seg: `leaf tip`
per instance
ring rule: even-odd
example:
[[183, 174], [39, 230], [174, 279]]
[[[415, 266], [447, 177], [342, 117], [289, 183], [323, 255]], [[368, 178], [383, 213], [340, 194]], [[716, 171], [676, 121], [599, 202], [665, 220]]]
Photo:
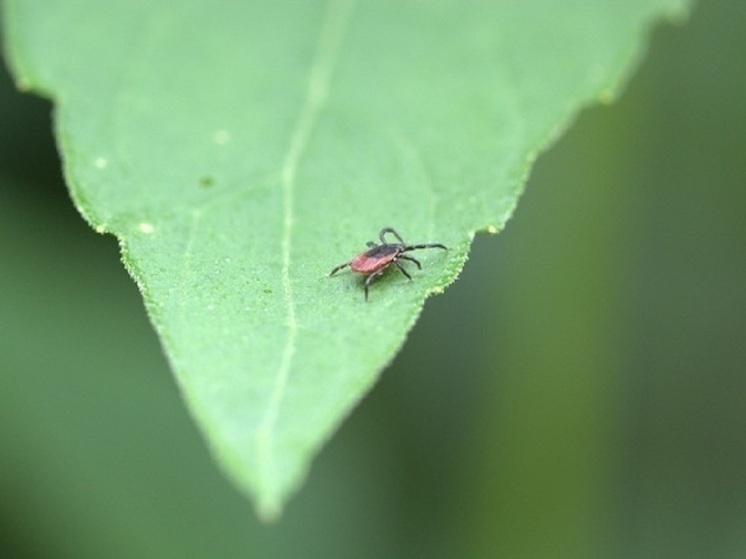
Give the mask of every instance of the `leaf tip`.
[[257, 508], [257, 513], [261, 521], [266, 524], [271, 524], [277, 522], [281, 516], [283, 510], [281, 502], [276, 496], [271, 496], [260, 499]]

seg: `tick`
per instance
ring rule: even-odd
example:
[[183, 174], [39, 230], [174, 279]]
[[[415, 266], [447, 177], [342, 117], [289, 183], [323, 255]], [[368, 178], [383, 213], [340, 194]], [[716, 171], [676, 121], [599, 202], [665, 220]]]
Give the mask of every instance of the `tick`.
[[[410, 245], [404, 242], [401, 236], [391, 227], [385, 227], [379, 232], [380, 245], [370, 241], [366, 243], [368, 250], [357, 255], [353, 259], [338, 266], [331, 270], [330, 276], [348, 266], [354, 272], [368, 276], [364, 283], [365, 298], [367, 302], [369, 286], [374, 279], [380, 276], [393, 264], [411, 281], [411, 276], [401, 264], [399, 260], [406, 260], [412, 262], [421, 270], [421, 263], [416, 259], [403, 253], [426, 248], [438, 248], [447, 250], [447, 247], [439, 243], [430, 243]], [[386, 234], [392, 234], [398, 242], [392, 243], [386, 242]]]

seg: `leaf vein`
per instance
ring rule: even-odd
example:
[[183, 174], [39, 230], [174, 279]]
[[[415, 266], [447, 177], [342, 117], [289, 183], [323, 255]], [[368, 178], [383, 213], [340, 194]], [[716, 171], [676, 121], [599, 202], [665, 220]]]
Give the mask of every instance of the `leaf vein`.
[[342, 41], [351, 16], [354, 0], [332, 0], [327, 7], [320, 31], [316, 51], [312, 60], [305, 99], [291, 136], [288, 149], [284, 158], [280, 174], [283, 206], [283, 216], [281, 248], [282, 262], [282, 285], [287, 317], [287, 336], [274, 382], [270, 399], [257, 428], [255, 439], [261, 475], [270, 486], [275, 485], [271, 481], [274, 477], [274, 435], [279, 409], [285, 396], [293, 357], [295, 353], [298, 324], [296, 315], [292, 281], [290, 276], [292, 235], [294, 226], [294, 198], [298, 165], [306, 148], [315, 123], [326, 101], [333, 70], [339, 55]]

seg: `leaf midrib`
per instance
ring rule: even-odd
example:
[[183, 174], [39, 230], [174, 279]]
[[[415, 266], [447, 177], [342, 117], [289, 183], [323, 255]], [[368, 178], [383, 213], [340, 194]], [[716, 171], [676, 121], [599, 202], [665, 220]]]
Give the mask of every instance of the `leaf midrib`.
[[[275, 375], [271, 396], [255, 431], [254, 440], [260, 466], [261, 475], [269, 487], [278, 488], [273, 479], [277, 470], [274, 463], [274, 435], [278, 412], [284, 398], [296, 345], [298, 327], [292, 283], [290, 277], [291, 249], [294, 221], [294, 197], [297, 169], [317, 119], [327, 99], [333, 70], [338, 58], [344, 36], [349, 25], [356, 0], [331, 0], [327, 6], [322, 22], [315, 52], [310, 69], [306, 97], [293, 130], [280, 173], [283, 207], [283, 228], [281, 244], [282, 266], [281, 276], [287, 319], [287, 336], [279, 366]], [[270, 509], [277, 508], [278, 504], [267, 503]], [[274, 514], [271, 509], [267, 514]]]

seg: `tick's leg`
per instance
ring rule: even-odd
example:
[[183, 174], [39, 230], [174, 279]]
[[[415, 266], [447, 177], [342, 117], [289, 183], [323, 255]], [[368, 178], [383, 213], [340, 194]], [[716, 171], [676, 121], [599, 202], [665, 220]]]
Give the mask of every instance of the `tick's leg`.
[[379, 238], [383, 244], [388, 244], [385, 239], [385, 234], [390, 233], [394, 235], [403, 246], [405, 243], [401, 237], [393, 228], [389, 227], [385, 227], [380, 231]]
[[419, 261], [416, 259], [410, 256], [406, 255], [402, 255], [400, 254], [397, 258], [402, 259], [410, 261], [416, 264], [419, 269], [421, 269], [421, 265]]
[[388, 266], [385, 267], [368, 276], [365, 281], [364, 284], [365, 300], [368, 301], [368, 289], [370, 284], [373, 280], [379, 276], [386, 270]]
[[410, 280], [412, 280], [411, 276], [397, 260], [392, 261], [402, 273]]
[[377, 244], [371, 241], [368, 241], [366, 244], [367, 247], [370, 248], [374, 248], [378, 246]]
[[430, 248], [438, 248], [448, 250], [448, 249], [445, 245], [438, 243], [425, 243], [427, 244], [408, 245], [403, 249], [406, 251], [417, 250], [421, 249]]
[[352, 261], [349, 261], [345, 263], [338, 266], [331, 270], [331, 273], [330, 271], [329, 276], [333, 275], [338, 271], [348, 266], [349, 266]]

